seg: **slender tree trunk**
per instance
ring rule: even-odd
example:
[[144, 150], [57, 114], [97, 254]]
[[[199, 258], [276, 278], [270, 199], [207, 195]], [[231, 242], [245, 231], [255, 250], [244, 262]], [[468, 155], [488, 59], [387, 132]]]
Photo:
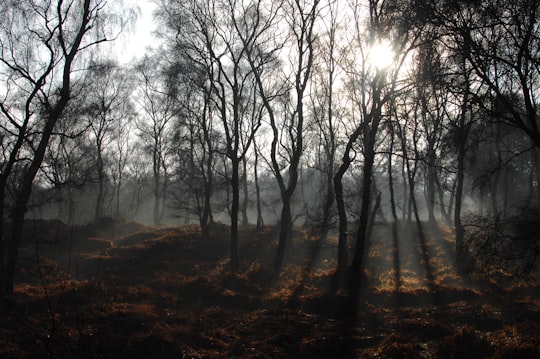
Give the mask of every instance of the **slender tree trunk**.
[[242, 225], [246, 226], [248, 223], [248, 217], [247, 213], [249, 196], [248, 193], [247, 172], [247, 161], [245, 157], [245, 155], [242, 159], [243, 171], [242, 175], [242, 179], [243, 199], [241, 208], [242, 216]]
[[389, 149], [387, 166], [388, 178], [389, 193], [390, 199], [391, 210], [394, 226], [397, 226], [398, 221], [398, 217], [396, 207], [395, 195], [394, 190], [393, 167], [393, 161], [394, 139], [394, 132], [392, 123], [390, 125], [390, 145]]
[[[456, 257], [459, 258], [463, 251], [464, 232], [465, 232], [461, 219], [462, 200], [464, 184], [465, 157], [465, 153], [466, 155], [464, 138], [463, 134], [460, 136], [461, 140], [459, 145], [457, 163], [458, 161], [457, 174], [457, 179], [455, 200], [454, 217], [454, 223], [456, 238]], [[460, 129], [460, 132], [464, 130], [465, 129]]]
[[278, 246], [274, 262], [274, 275], [277, 279], [281, 271], [283, 264], [285, 254], [285, 250], [288, 243], [290, 239], [292, 232], [292, 218], [290, 196], [284, 195], [282, 198], [282, 209], [280, 219], [280, 229]]
[[[334, 195], [333, 176], [333, 172], [327, 170], [326, 185], [326, 193], [323, 208], [323, 215], [321, 229], [321, 241], [326, 241], [330, 227], [330, 223], [332, 214], [332, 206], [333, 208], [335, 193]], [[333, 166], [333, 160], [332, 162], [332, 168]]]
[[[393, 155], [395, 140], [395, 136], [394, 125], [391, 119], [388, 121], [390, 133], [390, 142], [387, 165], [388, 178], [388, 182], [392, 220], [391, 228], [392, 232], [392, 259], [395, 283], [394, 288], [398, 291], [402, 286], [401, 274], [400, 253], [399, 248], [399, 233], [398, 229], [399, 219], [397, 212], [396, 206], [394, 186], [393, 163]], [[395, 107], [394, 112], [397, 118], [397, 113], [395, 113]]]
[[96, 200], [94, 219], [96, 222], [102, 215], [103, 204], [104, 190], [104, 173], [102, 156], [100, 146], [98, 146], [97, 160], [98, 188]]
[[160, 190], [159, 192], [160, 184], [160, 177], [159, 173], [155, 172], [154, 175], [154, 187], [153, 191], [154, 196], [153, 213], [153, 217], [154, 225], [156, 226], [160, 225]]
[[122, 218], [122, 216], [120, 204], [121, 191], [122, 181], [122, 176], [121, 171], [120, 169], [118, 176], [118, 181], [116, 195], [116, 207], [115, 216], [118, 218]]
[[168, 176], [167, 167], [163, 166], [164, 167], [163, 176], [163, 183], [160, 197], [161, 203], [159, 214], [159, 223], [161, 224], [163, 221], [165, 215], [167, 200], [166, 202], [168, 188], [169, 180]]
[[211, 205], [211, 199], [213, 191], [213, 169], [212, 171], [214, 153], [213, 152], [211, 138], [208, 127], [207, 128], [206, 123], [203, 119], [203, 126], [204, 140], [206, 144], [208, 153], [205, 165], [206, 174], [204, 177], [204, 201], [202, 218], [201, 223], [201, 230], [207, 235], [209, 224], [213, 223], [213, 219]]
[[463, 99], [460, 108], [460, 112], [456, 128], [457, 152], [457, 177], [455, 201], [454, 216], [454, 223], [456, 240], [455, 245], [455, 255], [459, 268], [462, 262], [464, 253], [464, 242], [465, 230], [461, 220], [462, 200], [464, 187], [466, 148], [471, 120], [467, 121], [467, 114], [470, 109], [469, 105], [470, 79], [470, 72], [467, 71], [467, 63], [466, 59], [470, 57], [470, 51], [469, 42], [467, 41], [463, 50], [463, 56], [461, 59], [461, 67], [464, 76]]
[[239, 160], [235, 153], [232, 159], [232, 174], [231, 181], [232, 191], [231, 218], [231, 226], [230, 231], [231, 231], [230, 254], [230, 266], [231, 270], [235, 272], [239, 270], [238, 238], [238, 224], [239, 202]]
[[455, 205], [455, 201], [457, 184], [457, 179], [453, 181], [449, 202], [447, 208], [447, 213], [448, 217], [449, 225], [453, 225], [452, 213]]
[[466, 121], [467, 117], [467, 111], [469, 91], [468, 78], [466, 80], [467, 84], [461, 109], [461, 113], [459, 119], [459, 123], [457, 129], [457, 143], [458, 147], [457, 160], [457, 177], [455, 201], [454, 216], [454, 223], [456, 239], [455, 245], [456, 259], [458, 259], [463, 255], [464, 247], [464, 239], [465, 231], [461, 219], [462, 201], [464, 186], [466, 151], [466, 147], [469, 131], [469, 125]]
[[404, 222], [406, 221], [410, 226], [411, 220], [411, 212], [409, 196], [407, 175], [406, 174], [406, 170], [408, 158], [406, 150], [406, 145], [402, 142], [406, 140], [401, 135], [403, 153], [401, 166], [402, 186], [403, 199], [402, 208], [402, 221]]
[[435, 195], [436, 179], [437, 175], [435, 165], [436, 167], [436, 154], [432, 144], [429, 144], [428, 148], [427, 161], [427, 170], [426, 193], [426, 201], [428, 216], [428, 221], [432, 227], [436, 226], [435, 209]]
[[[366, 231], [366, 237], [368, 240], [368, 244], [371, 240], [374, 226], [375, 226], [375, 221], [378, 213], [380, 208], [382, 193], [378, 192], [372, 211], [369, 217], [368, 224]], [[381, 215], [382, 213], [381, 211], [379, 214]]]
[[452, 222], [450, 214], [446, 209], [445, 204], [444, 196], [444, 192], [438, 175], [434, 178], [436, 179], [436, 184], [439, 200], [439, 207], [441, 216], [444, 221], [450, 226], [451, 226]]
[[350, 159], [348, 164], [343, 162], [337, 171], [334, 177], [334, 190], [339, 223], [338, 227], [339, 233], [338, 240], [337, 271], [339, 277], [344, 273], [348, 263], [347, 246], [348, 226], [348, 222], [343, 194], [343, 188], [342, 179], [350, 164]]
[[[328, 127], [328, 140], [325, 140], [326, 164], [326, 193], [323, 212], [323, 218], [321, 239], [326, 241], [329, 232], [333, 206], [335, 197], [334, 178], [335, 172], [336, 136], [334, 125], [334, 89], [336, 61], [334, 57], [336, 35], [334, 26], [330, 31], [330, 44], [329, 53], [328, 74], [327, 72], [328, 80], [327, 99], [328, 103], [327, 107], [328, 117], [327, 121]], [[331, 21], [334, 22], [333, 18], [334, 14], [331, 11]]]
[[211, 214], [211, 202], [212, 180], [208, 178], [207, 174], [204, 184], [204, 199], [201, 219], [200, 224], [201, 230], [204, 234], [208, 234], [209, 226], [212, 217]]
[[257, 146], [255, 140], [253, 141], [255, 157], [254, 170], [254, 178], [256, 194], [256, 198], [257, 216], [256, 226], [257, 228], [261, 228], [264, 226], [264, 222], [262, 214], [261, 197], [259, 180], [258, 175], [258, 160], [259, 155]]

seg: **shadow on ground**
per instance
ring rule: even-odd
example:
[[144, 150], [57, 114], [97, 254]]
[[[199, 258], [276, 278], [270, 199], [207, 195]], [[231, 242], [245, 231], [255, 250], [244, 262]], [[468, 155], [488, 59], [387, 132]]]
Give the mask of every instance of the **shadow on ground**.
[[234, 274], [227, 269], [228, 239], [226, 226], [216, 224], [208, 237], [203, 237], [196, 226], [154, 228], [132, 223], [113, 222], [91, 226], [69, 227], [59, 222], [36, 221], [27, 226], [27, 242], [22, 250], [16, 292], [2, 301], [0, 348], [3, 358], [71, 357], [76, 358], [175, 358], [182, 357], [205, 358], [255, 357], [260, 358], [292, 357], [469, 358], [519, 358], [540, 356], [540, 300], [536, 283], [522, 283], [506, 288], [474, 285], [459, 275], [452, 264], [452, 234], [447, 230], [425, 231], [420, 242], [417, 231], [401, 229], [399, 241], [394, 240], [391, 227], [377, 225], [367, 254], [362, 287], [353, 292], [346, 289], [331, 291], [337, 249], [334, 237], [322, 242], [298, 230], [287, 254], [285, 269], [277, 282], [273, 282], [270, 270], [276, 245], [277, 229], [271, 226], [260, 229], [248, 226], [242, 229], [240, 241], [241, 270]]

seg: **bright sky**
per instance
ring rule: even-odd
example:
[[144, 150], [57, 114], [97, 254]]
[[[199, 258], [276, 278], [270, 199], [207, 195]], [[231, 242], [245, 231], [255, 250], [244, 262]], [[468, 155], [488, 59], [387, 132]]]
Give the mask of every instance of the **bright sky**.
[[117, 41], [124, 43], [116, 47], [118, 50], [118, 61], [125, 64], [136, 58], [141, 58], [145, 53], [148, 47], [151, 46], [154, 40], [152, 33], [155, 29], [155, 26], [153, 20], [153, 12], [156, 6], [149, 0], [132, 0], [139, 8], [140, 12], [138, 14], [134, 32], [125, 34]]

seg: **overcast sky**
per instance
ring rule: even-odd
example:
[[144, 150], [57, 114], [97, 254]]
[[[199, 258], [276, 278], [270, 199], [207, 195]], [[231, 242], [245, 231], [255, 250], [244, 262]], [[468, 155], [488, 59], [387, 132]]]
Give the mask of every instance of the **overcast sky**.
[[134, 57], [139, 58], [143, 56], [146, 51], [146, 48], [152, 44], [153, 40], [152, 33], [155, 29], [152, 17], [152, 14], [156, 6], [148, 0], [134, 0], [138, 6], [140, 10], [134, 32], [124, 34], [119, 41], [120, 43], [116, 45], [118, 53], [118, 59], [120, 63], [129, 63]]

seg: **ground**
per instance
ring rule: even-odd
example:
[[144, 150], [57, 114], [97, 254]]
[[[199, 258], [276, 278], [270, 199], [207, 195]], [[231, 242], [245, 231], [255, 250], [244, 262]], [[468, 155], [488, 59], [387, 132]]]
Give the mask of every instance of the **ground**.
[[259, 230], [251, 226], [242, 228], [240, 242], [241, 269], [237, 274], [229, 271], [227, 264], [229, 246], [227, 226], [216, 224], [208, 236], [203, 236], [197, 226], [153, 227], [104, 219], [98, 223], [86, 226], [67, 226], [57, 221], [29, 221], [26, 230], [26, 241], [21, 250], [15, 292], [1, 302], [0, 351], [3, 358], [209, 358], [275, 358], [282, 357], [333, 358], [540, 358], [540, 307], [539, 288], [535, 281], [519, 281], [503, 287], [487, 280], [459, 275], [452, 265], [452, 233], [447, 229], [426, 231], [421, 237], [413, 231], [407, 236], [401, 231], [401, 242], [394, 242], [388, 226], [377, 224], [365, 262], [363, 285], [357, 290], [336, 289], [334, 278], [336, 252], [335, 237], [320, 243], [315, 233], [298, 229], [288, 249], [285, 268], [278, 281], [273, 281], [269, 270], [275, 251], [278, 229], [272, 225]]

